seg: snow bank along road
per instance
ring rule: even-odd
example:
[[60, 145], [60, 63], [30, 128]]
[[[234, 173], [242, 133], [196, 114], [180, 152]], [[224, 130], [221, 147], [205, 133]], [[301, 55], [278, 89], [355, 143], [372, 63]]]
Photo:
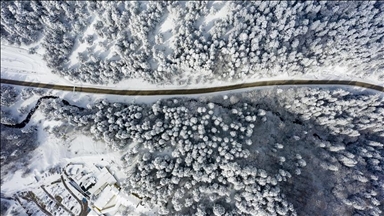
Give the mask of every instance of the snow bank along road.
[[335, 80], [281, 80], [261, 81], [257, 82], [247, 83], [225, 86], [206, 88], [190, 89], [152, 90], [125, 90], [105, 89], [101, 88], [81, 87], [61, 85], [50, 84], [30, 82], [26, 81], [21, 81], [5, 79], [1, 79], [1, 83], [8, 84], [18, 85], [30, 87], [46, 88], [51, 89], [66, 91], [72, 91], [88, 93], [104, 94], [125, 95], [140, 95], [144, 96], [159, 95], [171, 95], [200, 94], [217, 92], [233, 90], [246, 88], [257, 87], [271, 86], [292, 85], [344, 85], [362, 87], [379, 91], [384, 92], [384, 86], [377, 85], [363, 82], [359, 81]]

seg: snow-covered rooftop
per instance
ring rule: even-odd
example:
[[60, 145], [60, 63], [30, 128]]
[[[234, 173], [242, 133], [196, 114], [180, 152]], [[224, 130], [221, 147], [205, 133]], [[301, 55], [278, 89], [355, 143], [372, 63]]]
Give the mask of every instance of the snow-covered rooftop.
[[89, 189], [89, 192], [92, 194], [94, 194], [99, 190], [105, 185], [111, 185], [116, 183], [117, 182], [114, 176], [109, 172], [107, 168], [103, 167], [105, 168], [102, 168], [100, 174], [96, 177], [97, 179], [96, 183], [93, 187]]
[[[119, 189], [118, 189], [114, 186], [108, 185], [101, 193], [99, 198], [98, 198], [94, 204], [97, 208], [101, 210], [105, 208], [108, 203], [115, 197], [119, 194]], [[108, 206], [109, 207], [113, 206], [117, 203], [113, 203], [112, 205]]]

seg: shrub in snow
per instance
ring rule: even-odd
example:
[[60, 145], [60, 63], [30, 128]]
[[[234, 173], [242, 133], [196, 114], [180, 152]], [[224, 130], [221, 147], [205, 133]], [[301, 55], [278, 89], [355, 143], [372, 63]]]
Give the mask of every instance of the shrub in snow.
[[140, 113], [136, 113], [135, 116], [136, 119], [140, 119], [142, 116], [142, 114]]
[[265, 116], [266, 115], [266, 111], [262, 109], [259, 109], [258, 112], [258, 116]]
[[1, 102], [1, 106], [4, 106], [8, 107], [12, 106], [18, 99], [19, 93], [19, 91], [12, 86], [8, 85], [3, 85], [2, 83], [1, 88], [1, 96], [0, 98]]
[[225, 210], [224, 207], [220, 206], [222, 205], [216, 204], [213, 206], [213, 211], [214, 215], [219, 216], [221, 216], [225, 214]]

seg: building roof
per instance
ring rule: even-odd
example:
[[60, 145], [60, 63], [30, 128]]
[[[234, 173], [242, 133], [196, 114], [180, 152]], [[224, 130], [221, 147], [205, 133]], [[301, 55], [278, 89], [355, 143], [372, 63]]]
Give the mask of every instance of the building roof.
[[118, 197], [119, 201], [122, 205], [127, 206], [132, 205], [137, 206], [141, 201], [140, 199], [132, 195], [129, 195], [124, 193], [120, 193]]
[[[94, 205], [100, 210], [104, 209], [105, 207], [111, 207], [115, 205], [117, 203], [111, 203], [110, 202], [113, 199], [115, 199], [119, 192], [119, 190], [113, 185], [108, 185], [101, 193], [99, 197], [95, 202]], [[110, 204], [107, 206], [108, 202]]]
[[105, 168], [102, 168], [100, 173], [96, 178], [96, 183], [93, 187], [88, 190], [91, 194], [95, 194], [97, 192], [102, 189], [103, 186], [107, 185], [111, 185], [116, 183], [117, 182], [114, 176], [104, 167]]

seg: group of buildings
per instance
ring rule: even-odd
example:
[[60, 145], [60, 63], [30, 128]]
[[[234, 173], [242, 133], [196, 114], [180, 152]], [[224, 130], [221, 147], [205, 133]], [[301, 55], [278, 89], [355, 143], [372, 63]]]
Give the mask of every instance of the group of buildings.
[[85, 197], [88, 201], [89, 205], [94, 211], [100, 215], [106, 214], [110, 214], [112, 215], [117, 212], [120, 206], [122, 205], [126, 206], [131, 205], [137, 205], [140, 201], [139, 199], [133, 196], [129, 196], [125, 194], [121, 191], [120, 187], [115, 177], [111, 173], [107, 167], [101, 167], [94, 165], [92, 167], [86, 166], [82, 164], [71, 164], [66, 165], [65, 172], [70, 180], [70, 184]]

